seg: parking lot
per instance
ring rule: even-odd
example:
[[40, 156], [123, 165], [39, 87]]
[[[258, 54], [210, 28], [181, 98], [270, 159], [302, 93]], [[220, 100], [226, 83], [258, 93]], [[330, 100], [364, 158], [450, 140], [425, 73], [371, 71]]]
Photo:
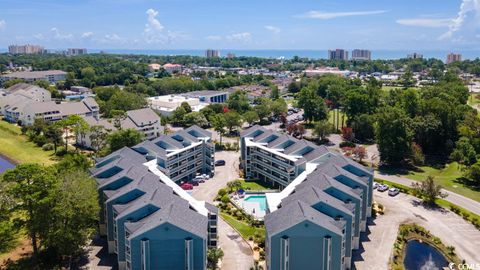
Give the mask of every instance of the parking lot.
[[438, 237], [447, 245], [454, 246], [456, 251], [460, 258], [465, 259], [467, 263], [476, 263], [480, 262], [480, 254], [478, 254], [478, 243], [480, 243], [480, 231], [457, 215], [447, 210], [427, 208], [421, 205], [419, 199], [412, 196], [401, 193], [394, 197], [388, 196], [388, 191], [380, 192], [374, 190], [374, 200], [384, 206], [385, 211], [384, 215], [379, 215], [369, 223], [368, 231], [362, 236], [361, 249], [354, 251], [353, 259], [356, 269], [361, 270], [381, 270], [388, 269], [388, 265], [389, 259], [392, 253], [393, 245], [397, 236], [398, 226], [403, 223], [416, 223], [430, 231], [434, 235]]

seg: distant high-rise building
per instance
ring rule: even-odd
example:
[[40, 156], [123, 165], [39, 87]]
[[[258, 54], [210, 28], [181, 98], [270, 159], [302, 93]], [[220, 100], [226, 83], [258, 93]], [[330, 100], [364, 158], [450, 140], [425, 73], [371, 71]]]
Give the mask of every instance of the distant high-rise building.
[[218, 50], [208, 49], [205, 54], [207, 58], [221, 57], [220, 56], [220, 52]]
[[371, 51], [369, 50], [360, 49], [356, 49], [352, 51], [352, 60], [371, 60]]
[[44, 52], [44, 46], [25, 44], [27, 45], [11, 45], [8, 47], [10, 55], [11, 54], [40, 54]]
[[406, 56], [408, 57], [406, 58], [411, 59], [422, 59], [423, 57], [423, 55], [415, 52]]
[[230, 58], [234, 58], [237, 56], [233, 53], [228, 53], [226, 56], [226, 57], [232, 59]]
[[87, 49], [85, 48], [68, 48], [67, 51], [67, 55], [74, 56], [87, 54]]
[[455, 62], [462, 61], [462, 57], [461, 54], [460, 54], [451, 53], [447, 55], [447, 58], [446, 63], [449, 64]]
[[328, 59], [331, 60], [348, 60], [348, 51], [347, 51], [343, 49], [337, 49], [335, 50], [329, 50], [328, 53]]

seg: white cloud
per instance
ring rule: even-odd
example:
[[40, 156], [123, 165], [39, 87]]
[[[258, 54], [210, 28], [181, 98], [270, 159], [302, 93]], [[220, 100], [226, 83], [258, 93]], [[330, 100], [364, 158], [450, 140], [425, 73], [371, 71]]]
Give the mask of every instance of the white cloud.
[[145, 26], [145, 32], [153, 32], [157, 31], [159, 32], [163, 30], [165, 28], [164, 27], [159, 21], [156, 17], [157, 17], [158, 13], [159, 12], [151, 8], [146, 11], [147, 17], [147, 23]]
[[81, 38], [83, 38], [87, 39], [92, 37], [94, 33], [92, 32], [84, 32], [81, 36]]
[[272, 32], [272, 33], [277, 34], [281, 32], [281, 29], [278, 27], [273, 26], [269, 25], [267, 25], [263, 27], [265, 28], [265, 29]]
[[62, 34], [56, 27], [52, 27], [54, 28], [51, 28], [51, 32], [54, 34], [53, 38], [57, 40], [72, 40], [74, 36], [72, 34], [68, 33], [66, 34]]
[[34, 35], [34, 39], [35, 38], [39, 40], [44, 40], [45, 38], [45, 36], [43, 34], [39, 33], [38, 33]]
[[376, 15], [385, 13], [388, 11], [384, 10], [363, 11], [343, 12], [332, 12], [318, 11], [312, 10], [296, 17], [315, 19], [320, 19], [324, 20], [337, 18], [341, 17], [360, 16]]
[[204, 37], [208, 40], [213, 40], [215, 41], [222, 40], [222, 37], [218, 35], [210, 35], [206, 37]]
[[126, 39], [122, 37], [115, 33], [111, 33], [113, 34], [106, 34], [101, 40], [100, 38], [100, 42], [110, 44], [122, 44], [126, 42]]
[[226, 36], [226, 39], [230, 41], [241, 42], [246, 43], [250, 42], [252, 37], [251, 33], [247, 32], [244, 32], [240, 33], [236, 33], [229, 35]]
[[6, 21], [4, 20], [0, 20], [0, 30], [7, 28], [6, 27]]
[[463, 43], [472, 43], [471, 37], [478, 41], [480, 25], [480, 0], [463, 0], [456, 18], [454, 18], [449, 26], [449, 30], [440, 37], [440, 39]]
[[407, 26], [432, 27], [431, 28], [443, 27], [447, 27], [451, 24], [453, 20], [451, 19], [445, 19], [425, 18], [407, 18], [405, 19], [400, 19], [396, 21], [399, 24]]

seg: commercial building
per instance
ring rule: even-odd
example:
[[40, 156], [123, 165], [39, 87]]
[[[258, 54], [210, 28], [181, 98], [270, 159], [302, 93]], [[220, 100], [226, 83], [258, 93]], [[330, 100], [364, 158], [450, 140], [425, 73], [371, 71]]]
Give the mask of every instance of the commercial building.
[[461, 54], [449, 53], [447, 56], [446, 64], [450, 64], [454, 62], [458, 62], [462, 61], [462, 57]]
[[44, 46], [25, 44], [27, 45], [10, 45], [8, 48], [10, 54], [42, 54], [44, 51]]
[[371, 60], [371, 51], [369, 50], [360, 49], [356, 49], [352, 51], [352, 60]]
[[169, 116], [184, 102], [188, 103], [192, 109], [192, 111], [198, 112], [204, 107], [208, 106], [209, 103], [201, 102], [199, 98], [194, 97], [190, 97], [183, 95], [178, 95], [180, 94], [175, 95], [171, 95], [157, 96], [148, 98], [147, 101], [150, 108], [164, 116]]
[[413, 52], [415, 53], [409, 54], [408, 53], [407, 58], [410, 59], [422, 59], [423, 57], [423, 55], [419, 53]]
[[351, 71], [347, 70], [341, 70], [336, 67], [324, 67], [326, 68], [309, 69], [305, 70], [305, 74], [308, 78], [309, 77], [321, 76], [329, 74], [336, 75], [342, 77], [349, 77], [352, 73]]
[[27, 84], [17, 84], [7, 89], [0, 97], [0, 112], [7, 121], [16, 123], [20, 121], [22, 125], [33, 125], [35, 118], [42, 118], [46, 121], [56, 121], [67, 118], [70, 115], [79, 115], [85, 117], [93, 117], [98, 118], [99, 114], [99, 106], [93, 98], [86, 98], [78, 102], [56, 102], [51, 100], [51, 96], [49, 91], [40, 87]]
[[163, 66], [164, 70], [171, 74], [174, 73], [181, 72], [182, 70], [182, 65], [178, 64], [174, 64], [168, 63], [164, 65]]
[[[163, 132], [163, 128], [161, 125], [161, 119], [151, 108], [143, 108], [141, 109], [127, 111], [125, 118], [120, 121], [120, 127], [123, 129], [134, 129], [140, 132], [145, 140], [151, 140], [160, 136]], [[90, 116], [84, 118], [87, 123], [90, 127], [95, 126], [102, 126], [105, 130], [109, 132], [117, 130], [113, 119], [101, 119], [97, 117]], [[88, 132], [85, 134], [78, 134], [77, 143], [88, 148], [92, 148], [92, 143], [90, 137], [92, 133]]]
[[0, 81], [5, 81], [17, 79], [21, 79], [29, 83], [37, 81], [45, 81], [51, 83], [49, 84], [54, 84], [59, 81], [64, 81], [66, 78], [67, 72], [59, 70], [50, 70], [46, 71], [31, 71], [15, 72], [7, 74], [0, 76]]
[[[153, 154], [160, 149], [169, 150], [164, 148], [164, 140], [157, 140], [153, 142], [144, 142], [132, 148], [123, 148], [103, 158], [97, 160], [96, 166], [91, 170], [92, 175], [96, 178], [101, 205], [100, 224], [100, 233], [107, 236], [109, 253], [116, 253], [120, 270], [167, 269], [206, 269], [207, 255], [207, 248], [217, 246], [218, 208], [204, 201], [198, 201], [180, 187], [169, 177], [158, 169], [160, 163], [165, 162]], [[181, 152], [185, 153], [210, 140], [209, 133], [195, 126], [176, 134], [172, 134], [171, 139], [183, 145], [184, 151], [178, 149], [166, 155], [175, 155]], [[187, 136], [193, 141], [178, 140]], [[207, 153], [199, 151], [200, 156]]]
[[66, 55], [70, 56], [74, 56], [83, 55], [87, 54], [87, 49], [85, 48], [68, 48], [66, 52]]
[[371, 214], [373, 177], [373, 172], [339, 153], [332, 152], [323, 146], [318, 146], [310, 142], [272, 131], [259, 126], [255, 126], [241, 132], [241, 163], [247, 179], [261, 179], [282, 190], [276, 193], [266, 193], [267, 214], [265, 218], [266, 234], [266, 260], [268, 269], [351, 269], [352, 249], [359, 249], [360, 233], [366, 231], [367, 219]]
[[342, 60], [347, 61], [348, 59], [348, 51], [347, 51], [343, 49], [337, 49], [335, 50], [329, 50], [328, 53], [328, 59], [331, 60]]
[[220, 57], [220, 52], [218, 50], [208, 49], [207, 51], [206, 49], [205, 56], [208, 58], [215, 58]]
[[206, 90], [202, 90], [200, 91], [196, 91], [188, 92], [181, 95], [183, 95], [190, 98], [198, 98], [200, 102], [211, 103], [224, 103], [227, 101], [229, 93], [226, 91], [218, 91]]
[[149, 71], [152, 72], [158, 71], [162, 66], [160, 64], [156, 63], [151, 63], [153, 64], [149, 64], [148, 67]]

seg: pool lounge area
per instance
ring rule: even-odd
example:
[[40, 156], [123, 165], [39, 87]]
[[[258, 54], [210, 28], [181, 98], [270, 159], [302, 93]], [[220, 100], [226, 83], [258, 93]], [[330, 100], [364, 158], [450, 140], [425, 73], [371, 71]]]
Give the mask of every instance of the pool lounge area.
[[249, 194], [247, 193], [243, 195], [234, 195], [233, 200], [237, 206], [242, 208], [246, 213], [252, 215], [255, 219], [259, 220], [263, 220], [266, 214], [267, 206], [267, 202], [265, 193], [251, 193]]

